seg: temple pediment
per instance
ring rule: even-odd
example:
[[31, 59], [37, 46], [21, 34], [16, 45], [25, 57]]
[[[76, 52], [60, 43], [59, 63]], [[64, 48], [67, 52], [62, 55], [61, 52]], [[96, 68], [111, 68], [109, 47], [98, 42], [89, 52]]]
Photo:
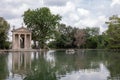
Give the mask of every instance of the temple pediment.
[[30, 33], [31, 31], [26, 28], [22, 27], [17, 29], [12, 30], [12, 32], [19, 32]]

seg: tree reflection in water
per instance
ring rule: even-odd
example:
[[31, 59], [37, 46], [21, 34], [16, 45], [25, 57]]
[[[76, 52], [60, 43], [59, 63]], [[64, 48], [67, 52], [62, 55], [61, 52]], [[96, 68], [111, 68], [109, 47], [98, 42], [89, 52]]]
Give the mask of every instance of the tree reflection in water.
[[8, 54], [4, 52], [0, 53], [0, 80], [3, 80], [7, 78], [9, 74], [7, 64], [7, 58]]
[[110, 72], [110, 77], [109, 75], [108, 80], [110, 79], [111, 80], [120, 80], [120, 61], [119, 63], [120, 59], [120, 52], [114, 52], [112, 51], [108, 53], [107, 52], [106, 56], [108, 64], [109, 65], [106, 65]]
[[[101, 65], [104, 65], [99, 63], [102, 63], [100, 62], [101, 60], [101, 56], [96, 53], [98, 52], [94, 51], [95, 52], [91, 51], [93, 53], [91, 53], [88, 51], [78, 51], [77, 53], [73, 54], [65, 54], [65, 51], [57, 51], [55, 52], [42, 52], [38, 53], [38, 59], [34, 58], [34, 60], [32, 62], [31, 72], [23, 79], [26, 80], [57, 80], [63, 78], [68, 74], [73, 73], [73, 71], [75, 72], [82, 71], [82, 73], [96, 72], [100, 73], [101, 67]], [[52, 59], [49, 58], [51, 55]], [[36, 54], [35, 52], [34, 54]]]
[[[12, 72], [13, 80], [17, 73], [17, 75], [21, 75], [21, 79], [28, 80], [69, 80], [89, 80], [105, 80], [117, 77], [119, 77], [120, 71], [120, 66], [119, 62], [120, 58], [120, 52], [116, 52], [116, 53], [110, 51], [104, 50], [77, 50], [75, 54], [66, 54], [64, 50], [59, 50], [55, 51], [51, 51], [33, 52], [16, 52], [12, 53]], [[7, 65], [6, 63], [7, 55], [3, 55], [5, 56], [2, 56], [0, 62], [4, 62], [5, 63], [0, 63], [0, 69], [3, 71], [0, 71], [0, 74], [2, 73], [3, 73], [2, 77], [0, 76], [0, 80], [2, 79], [6, 79], [6, 78], [8, 74]]]

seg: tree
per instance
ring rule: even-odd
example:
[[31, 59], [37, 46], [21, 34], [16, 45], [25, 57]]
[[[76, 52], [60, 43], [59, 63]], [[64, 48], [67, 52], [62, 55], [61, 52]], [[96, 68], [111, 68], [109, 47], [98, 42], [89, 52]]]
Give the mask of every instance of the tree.
[[[72, 46], [74, 34], [73, 32], [73, 28], [71, 26], [67, 26], [64, 24], [59, 24], [58, 29], [59, 38], [57, 35], [56, 38], [56, 42], [60, 42], [57, 44], [59, 48], [59, 45], [62, 45], [61, 43], [63, 43], [63, 49], [64, 48], [71, 48]], [[61, 47], [62, 49], [62, 46]]]
[[107, 35], [103, 33], [102, 35], [98, 35], [97, 38], [97, 48], [102, 49], [103, 49], [107, 48], [108, 44], [108, 36]]
[[85, 44], [85, 31], [81, 29], [78, 29], [74, 35], [75, 39], [75, 40], [74, 44], [78, 47], [79, 47], [84, 44]]
[[95, 36], [99, 35], [100, 29], [97, 27], [91, 27], [93, 28], [88, 27], [85, 29], [86, 37]]
[[108, 42], [108, 48], [115, 49], [120, 49], [120, 18], [116, 15], [112, 15], [114, 16], [110, 17], [108, 22], [105, 23], [108, 24], [108, 29], [106, 33], [107, 33], [109, 39]]
[[44, 48], [46, 41], [49, 40], [49, 39], [54, 37], [54, 35], [57, 25], [61, 19], [61, 16], [52, 14], [49, 9], [50, 8], [44, 7], [42, 8], [38, 8], [34, 10], [28, 9], [28, 10], [24, 12], [23, 18], [25, 23], [27, 26], [32, 32], [32, 39], [34, 42], [35, 44], [37, 40], [38, 42], [40, 47], [43, 48]]
[[50, 42], [49, 45], [50, 47], [59, 48], [75, 48], [76, 47], [74, 43], [75, 39], [74, 36], [75, 32], [79, 29], [78, 28], [74, 28], [70, 26], [66, 26], [66, 25], [62, 23], [61, 25], [60, 23], [56, 31], [56, 36], [54, 40], [55, 41]]
[[8, 39], [8, 33], [10, 26], [6, 20], [2, 17], [0, 17], [0, 49], [4, 49], [9, 47], [7, 39]]
[[91, 27], [93, 28], [88, 27], [84, 30], [85, 32], [86, 41], [85, 48], [95, 48], [93, 49], [97, 48], [99, 42], [98, 39], [100, 29], [97, 27]]

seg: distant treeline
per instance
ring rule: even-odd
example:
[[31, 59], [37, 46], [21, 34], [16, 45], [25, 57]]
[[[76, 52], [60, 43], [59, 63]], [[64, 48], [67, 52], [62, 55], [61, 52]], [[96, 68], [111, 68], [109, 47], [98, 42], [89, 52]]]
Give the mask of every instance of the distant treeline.
[[48, 44], [49, 47], [52, 48], [85, 48], [89, 49], [90, 48], [94, 49], [99, 48], [105, 48], [108, 43], [106, 39], [104, 38], [106, 38], [105, 35], [99, 35], [100, 31], [98, 27], [91, 27], [93, 28], [88, 27], [84, 29], [75, 28], [74, 26], [74, 28], [70, 26], [66, 26], [65, 24], [60, 24], [56, 33], [56, 35], [55, 40], [54, 38], [52, 42], [51, 40]]
[[112, 15], [114, 16], [110, 17], [108, 22], [104, 22], [107, 24], [108, 24], [108, 30], [107, 30], [101, 34], [100, 33], [100, 29], [97, 27], [88, 27], [84, 29], [76, 28], [74, 28], [70, 26], [66, 26], [65, 24], [61, 24], [58, 26], [57, 33], [55, 39], [48, 44], [49, 47], [54, 48], [76, 48], [91, 49], [120, 49], [120, 18], [116, 15]]

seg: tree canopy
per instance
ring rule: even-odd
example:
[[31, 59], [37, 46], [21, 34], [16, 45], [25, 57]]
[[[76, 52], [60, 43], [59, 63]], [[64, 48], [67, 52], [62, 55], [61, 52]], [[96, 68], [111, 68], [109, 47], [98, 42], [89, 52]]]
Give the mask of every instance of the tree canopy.
[[0, 49], [10, 48], [9, 47], [9, 45], [7, 41], [8, 37], [8, 33], [10, 26], [6, 20], [2, 17], [0, 17]]
[[54, 37], [54, 35], [56, 28], [58, 24], [61, 19], [61, 16], [53, 14], [50, 12], [49, 8], [45, 7], [41, 8], [38, 8], [34, 10], [28, 9], [28, 10], [24, 12], [23, 18], [25, 23], [30, 30], [32, 30], [32, 38], [35, 44], [36, 44], [36, 41], [38, 41], [40, 47], [43, 48], [45, 45], [46, 41]]
[[108, 25], [108, 29], [106, 33], [107, 33], [109, 40], [108, 39], [109, 43], [108, 47], [112, 49], [120, 49], [120, 18], [116, 15], [112, 15], [114, 16], [110, 17], [108, 22], [106, 22]]
[[98, 46], [98, 42], [99, 28], [95, 27], [89, 28], [88, 27], [84, 29], [76, 28], [78, 27], [67, 26], [64, 24], [59, 24], [58, 28], [57, 29], [57, 34], [55, 40], [50, 42], [49, 45], [49, 47], [56, 48], [97, 48]]

